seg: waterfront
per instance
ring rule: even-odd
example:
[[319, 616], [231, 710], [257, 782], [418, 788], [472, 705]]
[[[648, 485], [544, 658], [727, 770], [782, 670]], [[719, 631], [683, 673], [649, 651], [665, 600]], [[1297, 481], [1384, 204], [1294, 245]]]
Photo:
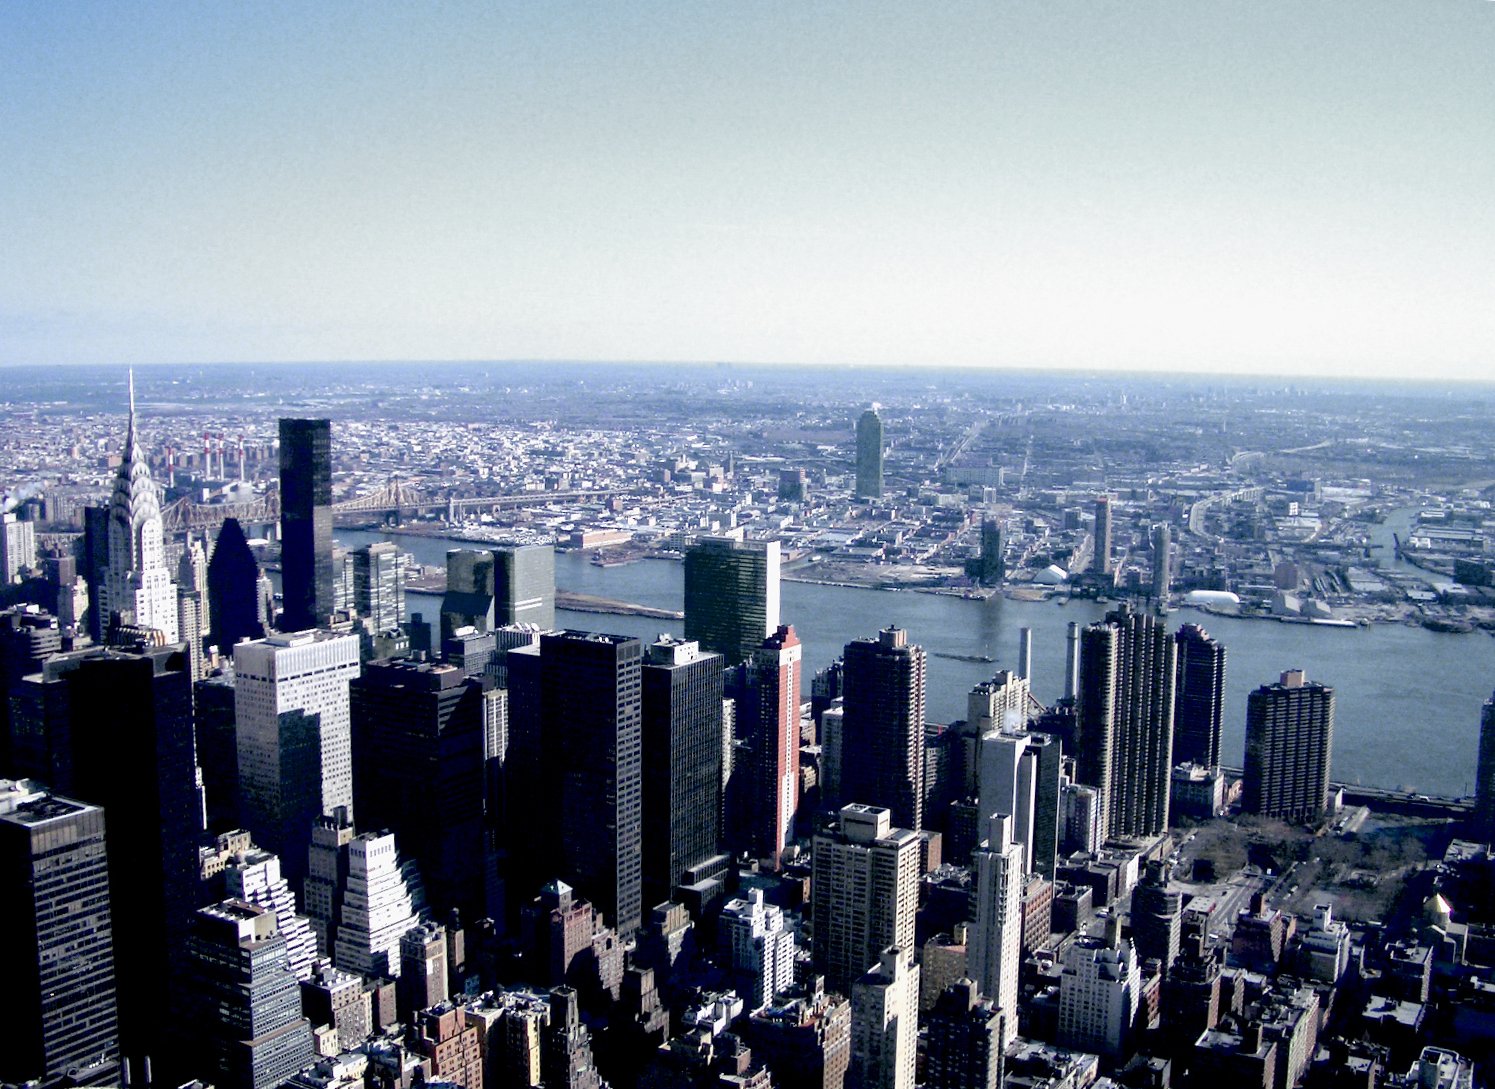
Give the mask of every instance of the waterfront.
[[[1169, 617], [1170, 628], [1190, 621], [1201, 624], [1228, 647], [1226, 707], [1222, 741], [1223, 762], [1238, 765], [1243, 749], [1246, 693], [1294, 666], [1336, 688], [1336, 729], [1332, 775], [1342, 781], [1451, 796], [1471, 793], [1481, 705], [1495, 685], [1495, 639], [1482, 632], [1452, 636], [1401, 623], [1342, 629], [1210, 616], [1185, 608]], [[993, 657], [993, 664], [929, 656], [927, 714], [935, 722], [964, 716], [966, 691], [998, 668], [1014, 668], [1020, 627], [1033, 628], [1033, 689], [1046, 704], [1062, 694], [1066, 625], [1099, 619], [1108, 607], [1092, 602], [1025, 602], [997, 596], [985, 601], [913, 592], [893, 592], [784, 581], [781, 614], [805, 642], [805, 678], [834, 659], [846, 642], [895, 622], [932, 653]], [[555, 560], [558, 588], [677, 611], [684, 605], [680, 564], [656, 559], [607, 568], [593, 565], [579, 552], [558, 552]], [[443, 538], [339, 529], [337, 538], [352, 548], [378, 540], [394, 540], [423, 564], [442, 565], [448, 548], [477, 546]], [[559, 610], [558, 624], [650, 638], [662, 631], [681, 632], [680, 622]], [[409, 610], [434, 616], [439, 598], [411, 593]]]

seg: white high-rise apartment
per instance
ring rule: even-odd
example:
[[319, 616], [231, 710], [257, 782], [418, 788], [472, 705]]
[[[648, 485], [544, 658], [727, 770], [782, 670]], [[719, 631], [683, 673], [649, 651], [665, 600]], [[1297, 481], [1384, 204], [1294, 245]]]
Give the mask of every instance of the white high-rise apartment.
[[1129, 939], [1120, 939], [1113, 945], [1101, 938], [1079, 937], [1066, 952], [1060, 985], [1059, 1042], [1061, 1046], [1117, 1058], [1126, 1054], [1129, 1033], [1140, 1000], [1141, 982], [1138, 959]]
[[977, 882], [976, 918], [968, 937], [968, 967], [983, 994], [994, 1002], [1002, 1016], [1002, 1048], [1006, 1048], [1016, 1036], [1022, 935], [1022, 893], [1025, 871], [1023, 846], [1012, 841], [1010, 816], [998, 812], [989, 816], [988, 837], [973, 853], [972, 862]]
[[916, 831], [891, 827], [891, 812], [886, 808], [855, 803], [841, 807], [838, 827], [818, 833], [813, 840], [811, 900], [814, 963], [826, 977], [827, 988], [846, 995], [853, 981], [880, 961], [881, 952], [892, 945], [906, 950], [914, 947], [921, 841]]
[[746, 899], [732, 899], [723, 909], [718, 926], [718, 932], [749, 1014], [770, 1004], [776, 994], [793, 984], [796, 945], [792, 932], [786, 929], [782, 910], [775, 905], [766, 905], [762, 889], [751, 889]]
[[230, 898], [242, 900], [271, 910], [275, 913], [279, 932], [285, 940], [287, 957], [291, 970], [298, 980], [309, 979], [317, 957], [317, 946], [309, 919], [296, 911], [296, 902], [288, 883], [281, 873], [280, 859], [272, 853], [253, 847], [235, 855], [224, 867], [225, 891]]
[[359, 637], [312, 630], [241, 643], [234, 647], [237, 747], [243, 820], [258, 844], [280, 855], [293, 887], [301, 887], [314, 822], [342, 806], [352, 817], [352, 785], [349, 682], [360, 673]]
[[919, 966], [913, 964], [909, 948], [894, 946], [882, 951], [878, 962], [856, 980], [851, 987], [852, 1021], [851, 1061], [847, 1081], [861, 1089], [913, 1089], [915, 1084], [918, 1029]]
[[100, 590], [101, 627], [107, 632], [110, 615], [116, 615], [123, 624], [161, 631], [165, 643], [175, 643], [179, 640], [178, 592], [167, 563], [159, 492], [152, 477], [144, 447], [137, 438], [133, 378], [131, 373], [129, 413], [126, 438], [110, 502], [107, 525], [106, 566]]
[[356, 835], [349, 844], [348, 872], [342, 898], [341, 916], [336, 932], [333, 963], [344, 970], [389, 978], [399, 977], [401, 968], [400, 943], [403, 936], [420, 922], [423, 899], [411, 865], [400, 862], [393, 833]]

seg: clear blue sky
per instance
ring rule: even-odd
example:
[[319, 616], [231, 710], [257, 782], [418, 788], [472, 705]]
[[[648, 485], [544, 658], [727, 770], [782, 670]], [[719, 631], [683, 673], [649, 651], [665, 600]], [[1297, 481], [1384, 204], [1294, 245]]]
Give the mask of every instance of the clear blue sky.
[[333, 359], [572, 358], [909, 363], [1495, 377], [1495, 3], [1475, 0], [1038, 0], [918, 3], [80, 3], [0, 2], [0, 363]]

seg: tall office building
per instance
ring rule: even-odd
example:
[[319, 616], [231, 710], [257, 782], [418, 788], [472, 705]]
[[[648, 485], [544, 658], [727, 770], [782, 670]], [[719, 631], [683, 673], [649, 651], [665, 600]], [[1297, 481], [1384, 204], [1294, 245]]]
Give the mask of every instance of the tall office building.
[[1114, 946], [1100, 938], [1081, 936], [1065, 952], [1060, 985], [1058, 1043], [1062, 1046], [1115, 1059], [1126, 1057], [1141, 994], [1141, 978], [1138, 959], [1129, 939], [1122, 939]]
[[892, 946], [881, 951], [878, 961], [854, 981], [851, 988], [852, 1022], [851, 1061], [847, 1081], [860, 1089], [915, 1089], [918, 1025], [919, 967], [914, 964], [909, 947]]
[[1106, 576], [1113, 574], [1112, 548], [1112, 515], [1110, 498], [1106, 495], [1096, 498], [1094, 510], [1094, 543], [1091, 564], [1091, 572], [1097, 575]]
[[1104, 622], [1088, 625], [1081, 634], [1081, 679], [1078, 704], [1077, 768], [1080, 781], [1096, 788], [1101, 797], [1104, 822], [1102, 839], [1114, 836], [1134, 837], [1160, 834], [1167, 828], [1173, 740], [1176, 648], [1162, 620], [1136, 613], [1126, 606], [1108, 614]]
[[341, 891], [341, 904], [332, 951], [334, 964], [341, 969], [370, 976], [392, 978], [401, 975], [400, 941], [405, 934], [419, 923], [425, 905], [415, 866], [400, 859], [394, 835], [365, 833], [352, 837], [348, 844], [346, 876]]
[[405, 605], [405, 570], [404, 557], [397, 546], [389, 542], [377, 542], [352, 552], [353, 584], [353, 612], [367, 621], [372, 632], [381, 633], [398, 630], [404, 621]]
[[359, 674], [359, 639], [318, 630], [272, 636], [235, 646], [235, 708], [242, 818], [257, 843], [280, 857], [293, 889], [302, 885], [312, 828], [319, 817], [341, 806], [353, 813], [349, 682]]
[[744, 541], [726, 537], [702, 537], [686, 551], [684, 559], [684, 591], [685, 639], [698, 641], [704, 650], [723, 655], [728, 666], [750, 659], [768, 636], [778, 628], [780, 611], [780, 547], [778, 541]]
[[1011, 818], [1001, 812], [989, 815], [987, 836], [971, 857], [976, 879], [975, 921], [969, 930], [968, 961], [970, 973], [984, 994], [995, 1003], [1003, 1018], [1003, 1049], [1016, 1037], [1018, 988], [1022, 956], [1024, 859], [1022, 846], [1011, 839]]
[[7, 944], [6, 1006], [10, 1011], [6, 1046], [0, 1049], [0, 1082], [51, 1082], [69, 1073], [81, 1085], [117, 1083], [120, 1056], [115, 986], [115, 970], [104, 813], [100, 808], [63, 798], [30, 781], [0, 780], [0, 884], [6, 891], [0, 898], [0, 930]]
[[792, 626], [784, 625], [767, 638], [754, 653], [749, 670], [750, 688], [744, 695], [737, 725], [739, 738], [747, 736], [749, 823], [747, 844], [754, 856], [777, 868], [785, 847], [793, 840], [795, 815], [799, 800], [800, 770], [800, 703], [803, 649]]
[[484, 885], [485, 706], [483, 682], [469, 678], [456, 665], [404, 659], [371, 661], [349, 684], [352, 730], [353, 802], [361, 826], [394, 832], [404, 856], [418, 865], [433, 913], [441, 919], [457, 908], [464, 919], [475, 920], [486, 916]]
[[1189, 623], [1181, 626], [1174, 636], [1177, 657], [1176, 674], [1173, 761], [1175, 765], [1188, 762], [1207, 768], [1218, 767], [1226, 664], [1226, 648], [1199, 625]]
[[70, 755], [70, 792], [80, 800], [103, 807], [108, 819], [107, 847], [122, 1051], [137, 1072], [147, 1055], [155, 1059], [157, 1077], [172, 1077], [174, 1015], [180, 1013], [180, 982], [186, 976], [185, 943], [197, 903], [198, 849], [203, 820], [194, 750], [191, 679], [185, 650], [180, 645], [134, 653], [100, 649], [48, 662], [53, 690], [60, 704]]
[[1152, 562], [1152, 595], [1159, 602], [1164, 603], [1168, 600], [1171, 584], [1171, 528], [1165, 523], [1158, 523], [1153, 525], [1151, 532]]
[[1279, 682], [1257, 688], [1248, 697], [1242, 803], [1244, 812], [1296, 822], [1311, 822], [1322, 816], [1327, 805], [1334, 723], [1334, 689], [1321, 683], [1308, 681], [1303, 670], [1284, 671]]
[[315, 1058], [311, 1026], [301, 1013], [300, 988], [287, 960], [285, 944], [273, 910], [234, 899], [200, 910], [190, 946], [194, 967], [192, 987], [200, 1014], [193, 1025], [215, 1084], [228, 1089], [274, 1089]]
[[1064, 699], [1072, 702], [1077, 700], [1080, 671], [1080, 626], [1075, 620], [1068, 623], [1066, 647]]
[[906, 632], [894, 626], [881, 631], [876, 639], [861, 639], [846, 645], [844, 653], [845, 686], [841, 794], [848, 801], [889, 808], [896, 825], [917, 830], [922, 829], [926, 654], [922, 647], [908, 643]]
[[494, 557], [492, 551], [473, 549], [451, 549], [446, 554], [446, 585], [440, 612], [440, 636], [443, 643], [461, 629], [470, 628], [480, 634], [492, 631], [495, 627], [494, 592]]
[[721, 790], [723, 673], [721, 656], [702, 652], [698, 644], [664, 635], [647, 647], [642, 672], [642, 903], [653, 905], [667, 901], [687, 870], [718, 854], [721, 843]]
[[281, 512], [283, 616], [280, 629], [291, 632], [329, 626], [334, 609], [334, 578], [332, 558], [332, 515], [331, 420], [282, 418], [279, 422], [279, 456]]
[[106, 636], [111, 624], [160, 632], [164, 644], [177, 643], [179, 630], [177, 589], [167, 562], [159, 492], [153, 480], [144, 447], [137, 434], [133, 378], [131, 374], [129, 412], [126, 438], [108, 510], [104, 564], [99, 597], [102, 631]]
[[626, 942], [642, 923], [642, 809], [641, 722], [642, 644], [635, 638], [577, 631], [566, 631], [542, 635], [540, 646], [540, 780], [542, 809], [535, 815], [558, 831], [552, 864], [556, 872], [605, 915]]
[[856, 426], [856, 469], [855, 498], [881, 498], [883, 493], [883, 478], [884, 442], [882, 421], [874, 409], [868, 409], [859, 419]]
[[555, 629], [555, 596], [554, 549], [550, 544], [497, 545], [492, 551], [494, 562], [494, 614], [497, 627], [519, 624], [533, 625], [542, 632]]
[[321, 816], [312, 829], [302, 901], [311, 924], [320, 956], [331, 957], [335, 947], [337, 927], [341, 918], [343, 893], [347, 885], [351, 845], [355, 831], [347, 809], [339, 806], [332, 813]]
[[1473, 821], [1476, 835], [1482, 835], [1488, 840], [1495, 840], [1495, 694], [1483, 704], [1476, 771], [1476, 803]]
[[59, 619], [33, 605], [23, 605], [0, 611], [0, 767], [4, 773], [35, 776], [47, 782], [56, 782], [50, 761], [45, 754], [45, 736], [27, 731], [14, 732], [11, 698], [21, 696], [24, 679], [40, 670], [45, 660], [61, 651], [62, 633]]
[[991, 1002], [980, 1000], [977, 983], [970, 979], [959, 979], [940, 993], [929, 1016], [924, 1082], [925, 1089], [998, 1089], [1001, 1084], [1003, 1051], [1002, 1030], [1003, 1017]]
[[1005, 575], [1004, 541], [1001, 523], [992, 518], [983, 518], [980, 530], [980, 543], [978, 556], [967, 562], [967, 574], [982, 585], [993, 586], [1000, 584]]
[[227, 518], [220, 529], [207, 568], [208, 627], [213, 641], [223, 655], [230, 656], [236, 643], [249, 639], [264, 638], [265, 630], [260, 617], [259, 588], [260, 570], [237, 519]]
[[1037, 806], [1037, 761], [1029, 759], [1028, 752], [1031, 736], [1024, 732], [992, 730], [982, 735], [979, 744], [979, 771], [977, 789], [977, 815], [981, 821], [995, 813], [1009, 816], [1011, 839], [1020, 848], [1023, 858], [1022, 872], [1027, 873], [1032, 867], [1034, 836], [1034, 822]]
[[189, 533], [178, 562], [177, 580], [178, 600], [179, 638], [186, 643], [192, 661], [192, 673], [195, 680], [205, 676], [203, 651], [211, 617], [207, 575], [207, 556], [201, 540]]
[[748, 890], [746, 898], [736, 898], [726, 902], [718, 922], [718, 937], [735, 988], [744, 1001], [746, 1010], [750, 1014], [762, 1009], [793, 983], [796, 948], [793, 932], [786, 927], [783, 910], [765, 902], [763, 891], [757, 888]]
[[817, 833], [813, 840], [811, 891], [812, 952], [815, 969], [825, 975], [828, 988], [846, 995], [853, 981], [870, 966], [879, 962], [881, 951], [891, 945], [913, 949], [920, 863], [920, 836], [913, 830], [893, 827], [888, 809], [854, 803], [841, 807], [838, 825]]

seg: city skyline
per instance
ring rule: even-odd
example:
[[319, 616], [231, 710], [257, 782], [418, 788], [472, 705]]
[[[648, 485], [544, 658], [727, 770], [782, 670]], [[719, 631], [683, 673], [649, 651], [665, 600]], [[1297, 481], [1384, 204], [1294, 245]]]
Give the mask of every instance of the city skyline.
[[1481, 299], [1494, 270], [1495, 215], [1485, 197], [1491, 172], [1488, 4], [1225, 6], [1170, 4], [1063, 10], [1036, 2], [922, 12], [891, 6], [706, 10], [671, 4], [539, 9], [208, 8], [9, 5], [0, 16], [0, 92], [11, 107], [0, 140], [12, 168], [0, 182], [0, 219], [13, 258], [0, 274], [1, 364], [310, 359], [566, 359], [757, 362], [1477, 378], [1486, 372], [1495, 325]]

